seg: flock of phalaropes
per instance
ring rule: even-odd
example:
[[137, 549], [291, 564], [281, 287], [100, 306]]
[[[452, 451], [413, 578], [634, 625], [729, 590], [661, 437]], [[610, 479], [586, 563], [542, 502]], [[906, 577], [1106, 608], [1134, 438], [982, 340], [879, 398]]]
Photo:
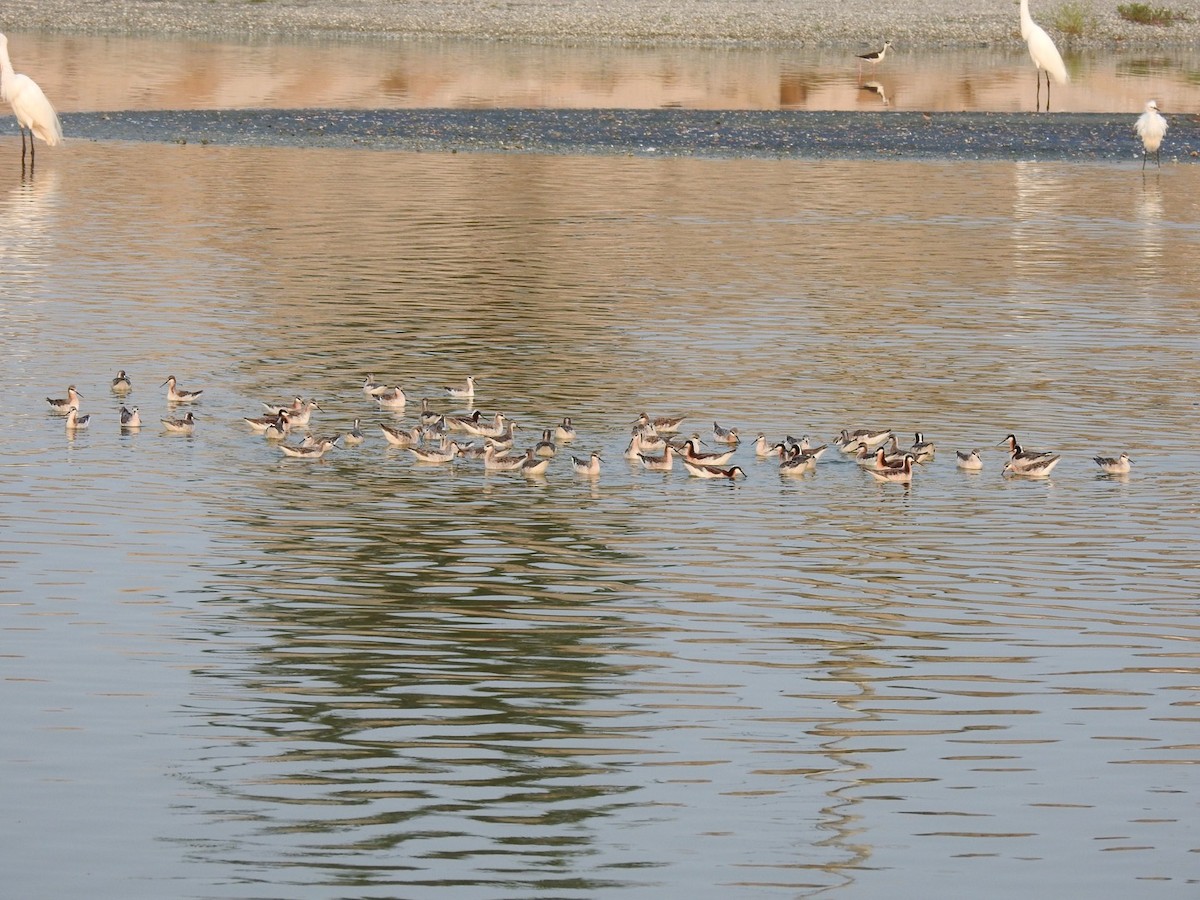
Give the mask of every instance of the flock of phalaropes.
[[[377, 425], [388, 446], [406, 450], [420, 463], [445, 464], [461, 459], [481, 460], [486, 470], [519, 472], [531, 478], [545, 474], [560, 448], [579, 437], [569, 416], [552, 428], [542, 429], [540, 441], [521, 451], [514, 447], [518, 425], [499, 412], [487, 418], [477, 408], [462, 416], [433, 410], [430, 399], [424, 397], [414, 425], [408, 428], [382, 422]], [[649, 471], [672, 472], [676, 458], [689, 476], [733, 481], [747, 476], [739, 465], [727, 466], [743, 443], [739, 429], [713, 422], [712, 441], [719, 449], [707, 451], [698, 431], [681, 438], [682, 416], [652, 418], [644, 412], [634, 421], [623, 457]], [[317, 401], [296, 396], [290, 405], [263, 404], [264, 414], [242, 418], [248, 428], [275, 443], [286, 458], [319, 459], [340, 444], [356, 447], [367, 439], [358, 418], [345, 434], [318, 435], [307, 430], [314, 412], [322, 409]], [[909, 484], [920, 467], [934, 460], [937, 447], [918, 431], [911, 445], [903, 448], [893, 429], [843, 429], [831, 445], [879, 481]], [[760, 431], [752, 446], [759, 460], [776, 460], [781, 476], [812, 473], [830, 444], [813, 445], [806, 436], [772, 442]], [[1008, 451], [1002, 474], [1034, 478], [1047, 478], [1063, 457], [1057, 452], [1026, 450], [1011, 433], [1001, 443]], [[377, 381], [367, 374], [361, 390], [379, 409], [402, 415], [408, 399], [401, 386]], [[64, 399], [47, 398], [51, 411], [64, 416], [68, 432], [89, 428], [93, 416], [79, 414], [83, 395], [71, 384]], [[170, 408], [199, 401], [202, 390], [183, 390], [173, 374], [162, 383]], [[1104, 475], [1127, 475], [1133, 462], [1126, 452], [1114, 457], [1093, 457]], [[599, 477], [602, 455], [596, 450], [585, 457], [571, 456], [572, 471], [582, 476]], [[165, 432], [192, 436], [198, 421], [190, 410], [183, 417], [159, 419]], [[447, 399], [466, 400], [473, 407], [477, 379], [468, 375], [462, 384], [444, 388]], [[979, 450], [956, 451], [956, 466], [967, 472], [981, 472], [984, 466]], [[135, 431], [143, 426], [138, 407], [120, 406], [119, 425], [123, 431]], [[123, 369], [110, 382], [111, 393], [124, 398], [134, 390], [131, 380]], [[288, 440], [305, 433], [299, 442]]]

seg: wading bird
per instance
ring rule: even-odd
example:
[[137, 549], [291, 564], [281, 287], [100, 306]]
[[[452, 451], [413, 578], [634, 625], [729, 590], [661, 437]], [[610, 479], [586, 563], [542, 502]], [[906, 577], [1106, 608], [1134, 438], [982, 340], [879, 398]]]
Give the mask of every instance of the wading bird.
[[1029, 11], [1028, 0], [1020, 0], [1020, 29], [1022, 38], [1026, 41], [1029, 53], [1037, 69], [1037, 95], [1034, 108], [1040, 109], [1040, 88], [1042, 71], [1046, 71], [1047, 96], [1046, 111], [1050, 109], [1050, 81], [1051, 77], [1059, 84], [1069, 83], [1069, 77], [1065, 65], [1059, 52], [1053, 41], [1045, 31], [1033, 21]]
[[859, 75], [861, 76], [863, 62], [868, 62], [874, 67], [884, 60], [887, 52], [893, 44], [890, 40], [886, 40], [881, 49], [864, 54], [859, 54], [857, 57], [859, 61]]
[[1143, 171], [1149, 153], [1154, 152], [1156, 160], [1156, 165], [1161, 165], [1159, 156], [1162, 142], [1169, 124], [1159, 112], [1156, 100], [1149, 100], [1145, 106], [1145, 110], [1138, 119], [1135, 126], [1136, 133], [1142, 141], [1144, 150], [1143, 157]]
[[32, 163], [34, 156], [34, 136], [54, 147], [63, 140], [62, 128], [55, 110], [40, 87], [27, 75], [15, 73], [9, 57], [7, 36], [0, 34], [0, 98], [11, 106], [18, 123], [22, 144], [22, 163], [26, 156], [25, 133], [29, 131], [29, 154]]

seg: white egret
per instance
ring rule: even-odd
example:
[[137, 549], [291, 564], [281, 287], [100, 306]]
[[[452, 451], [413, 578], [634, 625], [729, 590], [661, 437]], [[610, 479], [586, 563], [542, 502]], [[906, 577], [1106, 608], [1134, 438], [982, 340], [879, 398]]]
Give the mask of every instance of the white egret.
[[1069, 77], [1065, 65], [1059, 52], [1053, 41], [1045, 31], [1033, 21], [1029, 11], [1028, 0], [1020, 0], [1020, 29], [1022, 38], [1026, 41], [1030, 55], [1037, 69], [1037, 93], [1036, 106], [1040, 110], [1040, 88], [1042, 71], [1046, 71], [1047, 95], [1047, 112], [1050, 106], [1050, 81], [1051, 77], [1059, 84], [1069, 83]]
[[1155, 100], [1149, 100], [1145, 106], [1145, 110], [1136, 122], [1135, 129], [1143, 144], [1143, 171], [1149, 152], [1155, 153], [1156, 159], [1156, 164], [1161, 165], [1159, 156], [1162, 142], [1169, 125], [1164, 117], [1159, 113], [1157, 104]]
[[17, 119], [22, 142], [22, 161], [25, 157], [25, 131], [30, 133], [30, 156], [32, 161], [34, 154], [34, 135], [50, 146], [55, 146], [63, 140], [62, 128], [55, 110], [40, 87], [29, 76], [15, 73], [8, 53], [6, 36], [0, 32], [0, 98], [11, 106], [14, 114]]

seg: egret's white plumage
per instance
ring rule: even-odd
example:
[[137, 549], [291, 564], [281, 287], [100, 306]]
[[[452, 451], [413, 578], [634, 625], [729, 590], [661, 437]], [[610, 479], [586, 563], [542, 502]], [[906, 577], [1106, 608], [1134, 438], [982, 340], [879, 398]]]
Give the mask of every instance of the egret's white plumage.
[[1022, 38], [1026, 41], [1029, 53], [1037, 69], [1037, 94], [1036, 105], [1040, 110], [1040, 96], [1041, 72], [1046, 71], [1047, 95], [1046, 109], [1049, 110], [1049, 86], [1051, 77], [1059, 84], [1069, 83], [1069, 76], [1062, 58], [1054, 42], [1044, 30], [1033, 21], [1029, 11], [1028, 0], [1020, 0], [1020, 29]]
[[1149, 100], [1146, 105], [1144, 113], [1138, 118], [1135, 127], [1136, 133], [1142, 141], [1144, 150], [1143, 159], [1143, 169], [1145, 168], [1146, 160], [1150, 152], [1154, 152], [1157, 164], [1161, 165], [1159, 157], [1162, 142], [1168, 127], [1166, 119], [1160, 114], [1155, 100]]
[[30, 154], [32, 159], [35, 136], [51, 146], [57, 145], [63, 138], [62, 128], [55, 110], [40, 87], [30, 78], [23, 74], [15, 73], [8, 52], [8, 40], [4, 34], [0, 34], [0, 99], [10, 105], [17, 120], [22, 140], [22, 161], [25, 156], [25, 131], [30, 133]]

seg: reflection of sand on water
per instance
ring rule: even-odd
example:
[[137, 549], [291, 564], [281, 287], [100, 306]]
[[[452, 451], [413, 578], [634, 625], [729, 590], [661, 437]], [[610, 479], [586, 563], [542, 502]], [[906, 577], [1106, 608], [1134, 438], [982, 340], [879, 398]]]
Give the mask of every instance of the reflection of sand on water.
[[[748, 49], [571, 47], [479, 42], [321, 41], [310, 43], [219, 43], [143, 38], [10, 33], [11, 48], [17, 67], [36, 78], [61, 111], [337, 107], [341, 108], [496, 107], [758, 109], [854, 110], [873, 100], [860, 81], [853, 52], [827, 49]], [[939, 111], [1019, 111], [1032, 108], [1032, 68], [1022, 46], [1000, 50], [952, 51], [896, 51], [868, 77], [883, 87], [890, 108]], [[1140, 110], [1152, 95], [1169, 110], [1200, 107], [1200, 86], [1188, 81], [1189, 53], [1165, 50], [1148, 59], [1138, 51], [1075, 59], [1073, 82], [1056, 95], [1056, 112]]]

